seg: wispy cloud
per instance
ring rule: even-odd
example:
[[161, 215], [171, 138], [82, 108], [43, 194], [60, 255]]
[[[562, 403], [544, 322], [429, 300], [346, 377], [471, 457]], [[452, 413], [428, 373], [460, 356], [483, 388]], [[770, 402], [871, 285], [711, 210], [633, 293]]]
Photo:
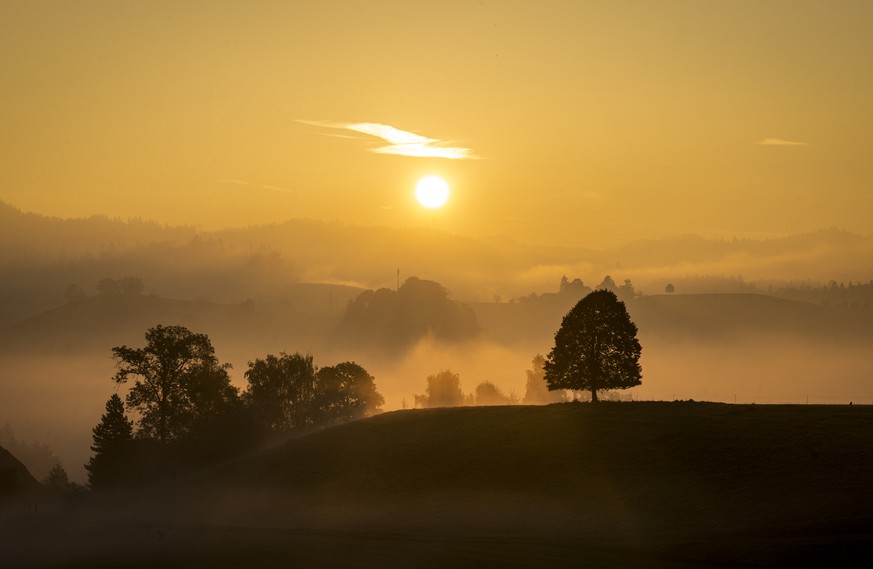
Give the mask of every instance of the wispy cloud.
[[297, 194], [301, 192], [298, 190], [276, 186], [249, 182], [244, 180], [234, 179], [219, 179], [216, 183], [224, 184], [244, 186], [268, 190], [276, 192], [291, 194]]
[[762, 140], [755, 143], [759, 145], [774, 146], [809, 146], [809, 144], [805, 142], [787, 140], [778, 138], [766, 138]]
[[370, 149], [376, 153], [415, 157], [426, 157], [452, 159], [456, 160], [477, 158], [469, 147], [451, 146], [451, 142], [431, 138], [407, 131], [402, 130], [386, 124], [366, 122], [354, 123], [343, 123], [297, 120], [301, 123], [326, 128], [352, 131], [382, 139], [390, 144]]

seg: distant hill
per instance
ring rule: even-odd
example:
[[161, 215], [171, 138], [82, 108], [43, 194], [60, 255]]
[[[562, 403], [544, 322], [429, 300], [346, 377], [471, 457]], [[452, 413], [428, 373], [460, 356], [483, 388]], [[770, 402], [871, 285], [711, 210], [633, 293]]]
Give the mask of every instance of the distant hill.
[[873, 312], [847, 313], [808, 303], [776, 298], [762, 294], [695, 294], [691, 295], [655, 295], [638, 298], [628, 303], [628, 309], [640, 329], [640, 333], [649, 337], [702, 340], [751, 339], [763, 336], [778, 336], [785, 340], [805, 338], [844, 342], [863, 342], [873, 336]]
[[289, 299], [280, 303], [245, 302], [233, 304], [161, 298], [149, 295], [96, 295], [65, 304], [28, 319], [0, 329], [0, 354], [45, 353], [56, 355], [80, 355], [98, 350], [108, 351], [109, 347], [124, 344], [137, 345], [143, 342], [142, 337], [147, 328], [160, 324], [181, 324], [195, 331], [207, 333], [219, 349], [223, 342], [250, 345], [260, 340], [267, 344], [284, 341], [290, 350], [296, 344], [321, 343], [335, 327], [348, 301], [360, 293], [359, 289], [338, 285], [298, 285], [288, 288]]
[[[349, 302], [360, 294], [360, 289], [337, 285], [298, 285], [289, 288], [289, 300], [281, 303], [248, 302], [232, 304], [159, 298], [151, 295], [100, 295], [65, 304], [13, 325], [0, 328], [0, 354], [44, 353], [76, 355], [118, 344], [139, 344], [146, 329], [157, 324], [181, 324], [210, 335], [214, 343], [255, 345], [259, 339], [270, 345], [282, 340], [289, 349], [296, 345], [311, 346], [334, 342], [333, 336]], [[658, 339], [706, 341], [734, 340], [769, 335], [852, 343], [867, 341], [873, 334], [873, 311], [844, 312], [833, 308], [758, 294], [648, 295], [625, 302], [644, 340]], [[512, 303], [469, 303], [485, 337], [506, 345], [550, 342], [563, 317], [581, 299], [577, 294], [549, 293]], [[371, 344], [379, 339], [371, 334], [361, 338]], [[372, 325], [386, 326], [382, 317]]]
[[100, 278], [141, 277], [147, 293], [164, 297], [232, 303], [249, 299], [274, 302], [284, 300], [287, 286], [302, 282], [347, 284], [364, 289], [395, 288], [399, 269], [402, 280], [413, 276], [442, 283], [457, 301], [505, 300], [557, 289], [561, 277], [583, 278], [591, 287], [608, 273], [619, 283], [629, 278], [638, 289], [648, 294], [661, 293], [670, 282], [678, 293], [761, 292], [772, 284], [868, 282], [873, 274], [873, 237], [832, 229], [770, 239], [706, 239], [692, 235], [625, 243], [601, 251], [583, 247], [531, 245], [505, 238], [473, 238], [429, 229], [372, 227], [295, 218], [278, 224], [211, 231], [165, 226], [142, 220], [124, 221], [102, 217], [62, 219], [26, 213], [0, 201], [0, 325], [20, 320], [62, 303], [70, 284], [90, 295]]
[[[742, 293], [738, 294], [673, 294], [649, 295], [625, 301], [627, 308], [643, 340], [657, 339], [708, 341], [736, 340], [776, 334], [784, 339], [802, 338], [854, 343], [868, 341], [873, 335], [873, 311], [847, 312], [804, 302], [781, 299], [761, 294]], [[507, 344], [546, 339], [550, 342], [561, 323], [563, 316], [582, 298], [578, 295], [555, 293], [509, 303], [472, 303], [473, 308], [482, 327], [490, 337]]]

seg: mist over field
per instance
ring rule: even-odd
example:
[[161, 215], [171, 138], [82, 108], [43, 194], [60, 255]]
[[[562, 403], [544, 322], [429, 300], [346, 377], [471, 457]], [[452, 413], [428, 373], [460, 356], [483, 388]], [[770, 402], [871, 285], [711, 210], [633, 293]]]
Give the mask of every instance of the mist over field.
[[[638, 327], [642, 347], [643, 385], [614, 396], [642, 400], [687, 399], [753, 403], [873, 403], [873, 366], [867, 354], [873, 331], [873, 286], [861, 280], [873, 272], [873, 239], [835, 230], [768, 240], [712, 241], [691, 236], [631, 243], [607, 250], [529, 246], [506, 240], [480, 240], [424, 229], [399, 230], [300, 220], [274, 225], [216, 231], [98, 218], [64, 220], [25, 213], [0, 204], [0, 339], [0, 423], [10, 423], [20, 438], [48, 443], [74, 478], [82, 481], [90, 436], [106, 398], [118, 388], [110, 379], [115, 371], [110, 349], [119, 345], [142, 346], [144, 330], [158, 324], [180, 324], [210, 336], [220, 361], [231, 363], [231, 382], [242, 389], [248, 362], [272, 353], [311, 353], [319, 366], [355, 360], [374, 376], [387, 410], [413, 407], [429, 376], [446, 369], [458, 374], [465, 395], [487, 380], [518, 403], [525, 397], [526, 371], [535, 355], [548, 353], [564, 313], [610, 274]], [[132, 277], [134, 290], [125, 291], [121, 284]]]

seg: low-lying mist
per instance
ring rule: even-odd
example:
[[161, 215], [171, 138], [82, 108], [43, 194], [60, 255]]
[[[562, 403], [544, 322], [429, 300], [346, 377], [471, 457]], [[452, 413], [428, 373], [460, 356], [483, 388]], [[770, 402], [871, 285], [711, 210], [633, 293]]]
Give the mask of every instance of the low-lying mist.
[[[74, 480], [83, 481], [93, 426], [116, 387], [111, 349], [122, 344], [139, 347], [149, 326], [179, 324], [209, 336], [220, 362], [230, 362], [233, 385], [243, 389], [248, 362], [272, 353], [311, 353], [318, 367], [354, 360], [372, 374], [389, 410], [411, 408], [427, 388], [427, 377], [448, 369], [459, 376], [462, 393], [470, 395], [485, 381], [516, 402], [524, 400], [527, 375], [535, 355], [548, 353], [563, 316], [590, 289], [612, 281], [640, 330], [643, 385], [606, 397], [647, 400], [690, 399], [745, 403], [873, 403], [869, 343], [873, 335], [873, 239], [835, 230], [768, 240], [707, 240], [694, 236], [630, 243], [601, 251], [559, 246], [528, 246], [506, 238], [475, 239], [423, 229], [389, 229], [300, 220], [275, 225], [210, 232], [101, 218], [64, 220], [23, 213], [0, 203], [0, 425], [9, 423], [20, 439], [47, 442]], [[123, 282], [139, 284], [133, 291], [106, 285]]]
[[[629, 400], [703, 400], [732, 403], [873, 404], [873, 363], [864, 344], [824, 341], [814, 338], [789, 338], [771, 333], [727, 340], [664, 339], [641, 333], [643, 378], [642, 386], [602, 396]], [[90, 456], [91, 430], [98, 422], [107, 399], [117, 388], [122, 396], [127, 392], [110, 381], [116, 369], [107, 348], [106, 353], [80, 356], [4, 355], [0, 360], [0, 423], [10, 423], [20, 438], [46, 443], [58, 456], [73, 480], [84, 481], [84, 465]], [[313, 352], [317, 366], [333, 365], [342, 361], [355, 361], [372, 374], [385, 401], [384, 411], [415, 407], [415, 396], [426, 393], [427, 377], [447, 369], [459, 375], [462, 391], [470, 395], [481, 382], [490, 382], [519, 402], [525, 397], [526, 373], [535, 354], [546, 354], [551, 346], [551, 338], [507, 345], [483, 338], [457, 343], [441, 342], [426, 337], [403, 355], [390, 356], [369, 351], [325, 349]], [[290, 344], [260, 351], [250, 345], [236, 345], [218, 341], [214, 343], [220, 361], [233, 363], [232, 382], [244, 389], [247, 362], [270, 353], [311, 351], [307, 346]]]

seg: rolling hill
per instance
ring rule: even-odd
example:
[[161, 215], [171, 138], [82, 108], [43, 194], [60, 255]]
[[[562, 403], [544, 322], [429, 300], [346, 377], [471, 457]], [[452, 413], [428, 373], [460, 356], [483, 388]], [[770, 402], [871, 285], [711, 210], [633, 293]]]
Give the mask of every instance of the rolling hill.
[[15, 543], [21, 548], [50, 536], [63, 552], [64, 566], [104, 567], [124, 558], [124, 566], [319, 567], [571, 567], [801, 567], [863, 565], [873, 554], [873, 492], [868, 475], [873, 469], [873, 408], [854, 406], [739, 406], [685, 402], [442, 409], [395, 412], [306, 435], [183, 480], [77, 512], [81, 523], [49, 523], [52, 535], [31, 532]]
[[309, 343], [322, 340], [334, 328], [348, 301], [359, 293], [359, 289], [340, 285], [297, 284], [288, 286], [287, 299], [281, 302], [265, 303], [245, 302], [233, 304], [160, 298], [152, 295], [96, 295], [65, 304], [0, 329], [0, 352], [20, 354], [31, 352], [58, 355], [81, 355], [94, 352], [107, 353], [111, 346], [140, 343], [145, 329], [160, 324], [180, 324], [208, 334], [217, 342], [255, 344], [260, 341], [267, 345], [283, 342], [292, 347], [297, 342]]
[[[743, 293], [715, 293], [711, 294], [664, 294], [644, 296], [626, 301], [627, 310], [637, 325], [642, 342], [651, 339], [690, 340], [697, 342], [719, 342], [764, 336], [779, 336], [785, 339], [808, 339], [847, 342], [867, 342], [873, 335], [873, 311], [842, 311], [805, 302], [777, 298], [763, 294]], [[580, 299], [579, 295], [560, 293], [549, 293], [514, 303], [473, 303], [473, 308], [482, 327], [490, 337], [502, 343], [513, 344], [552, 338], [563, 317]]]

